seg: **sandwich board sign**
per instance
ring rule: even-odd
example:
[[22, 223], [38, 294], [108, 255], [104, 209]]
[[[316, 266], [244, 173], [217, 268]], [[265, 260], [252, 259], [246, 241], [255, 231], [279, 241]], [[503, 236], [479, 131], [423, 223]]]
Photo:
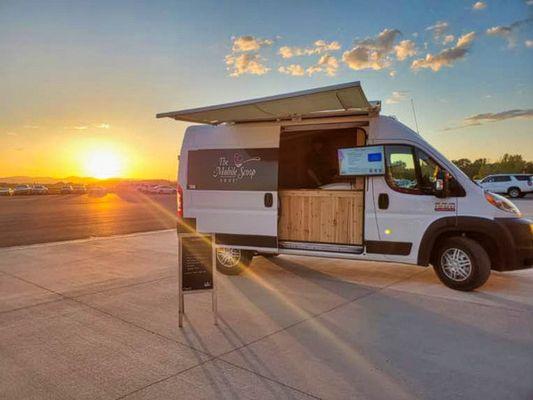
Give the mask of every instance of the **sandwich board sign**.
[[216, 256], [214, 242], [214, 235], [210, 234], [178, 234], [178, 271], [179, 287], [178, 291], [179, 299], [179, 326], [182, 327], [183, 321], [183, 316], [185, 312], [184, 299], [185, 294], [209, 291], [212, 291], [212, 306], [215, 325], [217, 324], [217, 313], [216, 290], [215, 284], [216, 276]]

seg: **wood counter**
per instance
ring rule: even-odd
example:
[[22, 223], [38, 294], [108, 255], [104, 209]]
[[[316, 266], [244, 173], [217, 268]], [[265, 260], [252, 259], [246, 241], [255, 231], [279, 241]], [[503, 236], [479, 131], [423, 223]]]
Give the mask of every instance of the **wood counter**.
[[347, 244], [362, 245], [363, 211], [363, 191], [357, 190], [304, 190], [279, 190], [281, 214], [278, 225], [279, 240]]

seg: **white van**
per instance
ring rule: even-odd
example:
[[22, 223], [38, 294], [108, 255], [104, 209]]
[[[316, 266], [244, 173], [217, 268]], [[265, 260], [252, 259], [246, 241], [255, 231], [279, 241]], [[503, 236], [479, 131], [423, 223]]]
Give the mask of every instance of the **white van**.
[[392, 117], [380, 116], [380, 103], [368, 101], [358, 81], [323, 88], [216, 106], [158, 114], [158, 118], [166, 117], [199, 124], [187, 127], [181, 150], [178, 180], [178, 232], [214, 233], [218, 245], [217, 262], [220, 271], [227, 274], [237, 274], [250, 264], [253, 256], [286, 254], [406, 263], [424, 266], [432, 265], [441, 281], [451, 288], [468, 291], [479, 287], [487, 281], [491, 270], [506, 271], [531, 267], [533, 262], [532, 220], [522, 219], [518, 209], [507, 199], [485, 191], [471, 180], [419, 135]]

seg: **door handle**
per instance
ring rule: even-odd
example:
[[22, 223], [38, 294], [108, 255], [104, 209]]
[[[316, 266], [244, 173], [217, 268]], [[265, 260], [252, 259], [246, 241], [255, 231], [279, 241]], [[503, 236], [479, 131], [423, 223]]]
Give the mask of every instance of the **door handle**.
[[384, 193], [380, 193], [378, 199], [378, 205], [379, 209], [388, 209], [389, 205], [389, 198], [388, 194]]
[[269, 208], [272, 207], [273, 203], [273, 197], [272, 193], [265, 193], [264, 198], [264, 206]]

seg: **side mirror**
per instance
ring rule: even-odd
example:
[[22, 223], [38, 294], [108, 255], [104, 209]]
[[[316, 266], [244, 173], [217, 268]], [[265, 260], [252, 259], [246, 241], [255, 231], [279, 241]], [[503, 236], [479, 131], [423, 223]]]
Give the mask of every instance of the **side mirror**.
[[436, 179], [434, 183], [434, 193], [435, 197], [440, 198], [444, 198], [448, 197], [448, 189], [449, 175], [446, 171], [442, 170], [439, 170], [437, 174]]

